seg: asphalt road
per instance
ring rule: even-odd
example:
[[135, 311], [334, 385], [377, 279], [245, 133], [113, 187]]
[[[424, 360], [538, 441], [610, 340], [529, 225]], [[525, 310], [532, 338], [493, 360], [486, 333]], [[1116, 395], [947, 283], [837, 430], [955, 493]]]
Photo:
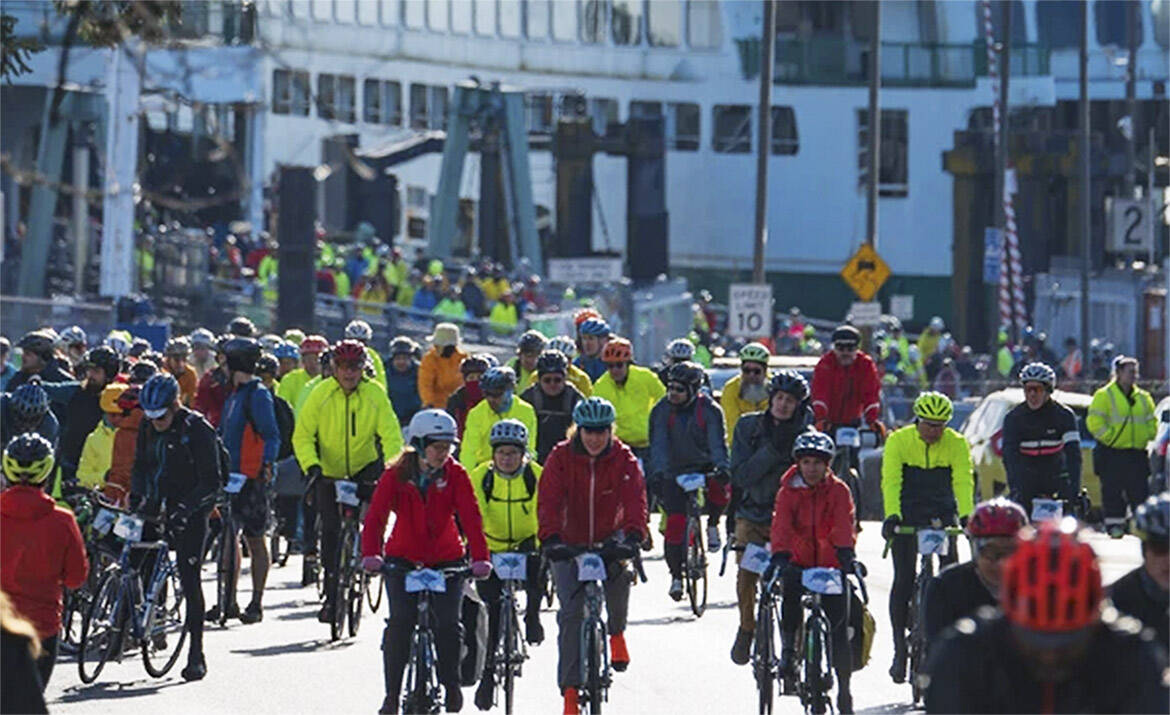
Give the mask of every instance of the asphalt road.
[[[285, 567], [272, 569], [262, 623], [247, 626], [235, 621], [225, 628], [209, 627], [204, 639], [209, 675], [198, 683], [185, 683], [178, 675], [186, 656], [166, 678], [150, 679], [137, 657], [108, 665], [94, 685], [81, 685], [74, 660], [61, 660], [45, 695], [51, 711], [74, 713], [105, 712], [245, 712], [250, 713], [375, 712], [383, 697], [380, 644], [385, 598], [377, 617], [366, 611], [359, 636], [331, 644], [327, 626], [317, 623], [315, 591], [299, 587], [300, 561], [295, 555]], [[708, 611], [697, 620], [686, 605], [669, 600], [665, 565], [657, 554], [645, 563], [649, 581], [633, 588], [627, 639], [632, 661], [629, 671], [616, 675], [607, 710], [625, 713], [753, 713], [757, 703], [750, 668], [732, 665], [728, 652], [737, 627], [733, 563], [723, 578], [717, 577], [718, 559], [712, 568]], [[878, 524], [867, 524], [859, 543], [859, 559], [869, 566], [868, 586], [878, 631], [870, 664], [853, 677], [852, 688], [857, 712], [891, 713], [909, 710], [910, 687], [893, 684], [886, 673], [892, 656], [886, 603], [892, 578], [892, 565], [882, 561]], [[546, 609], [543, 618], [548, 638], [530, 651], [531, 658], [517, 687], [516, 710], [521, 713], [560, 713], [560, 698], [555, 679], [555, 612]], [[1139, 542], [1131, 536], [1117, 542], [1096, 534], [1092, 541], [1101, 559], [1107, 584], [1139, 563]], [[800, 712], [799, 702], [791, 696], [778, 701], [777, 712]], [[205, 570], [204, 594], [214, 594], [214, 572]], [[472, 688], [466, 688], [464, 712], [475, 712]], [[245, 571], [240, 583], [251, 585]]]

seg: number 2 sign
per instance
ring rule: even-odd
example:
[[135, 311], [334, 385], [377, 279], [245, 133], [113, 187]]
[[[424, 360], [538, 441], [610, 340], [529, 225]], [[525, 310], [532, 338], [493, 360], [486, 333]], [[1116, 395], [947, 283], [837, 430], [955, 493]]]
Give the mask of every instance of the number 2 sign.
[[1147, 199], [1130, 199], [1109, 197], [1107, 201], [1108, 227], [1107, 250], [1116, 253], [1147, 253], [1150, 249], [1151, 232], [1147, 222], [1150, 221], [1151, 205]]

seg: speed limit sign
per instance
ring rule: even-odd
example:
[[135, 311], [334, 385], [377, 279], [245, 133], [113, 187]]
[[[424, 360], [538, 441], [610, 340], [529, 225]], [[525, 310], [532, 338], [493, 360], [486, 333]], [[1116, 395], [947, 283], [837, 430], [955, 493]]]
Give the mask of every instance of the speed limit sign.
[[771, 285], [748, 284], [733, 284], [730, 287], [729, 306], [728, 334], [735, 337], [746, 338], [770, 337], [772, 329], [773, 298]]

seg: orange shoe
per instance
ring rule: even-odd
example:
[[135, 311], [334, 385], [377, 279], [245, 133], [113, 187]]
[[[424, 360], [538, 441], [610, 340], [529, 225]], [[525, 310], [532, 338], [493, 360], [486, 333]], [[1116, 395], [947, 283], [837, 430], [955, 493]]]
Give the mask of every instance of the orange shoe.
[[610, 635], [610, 642], [611, 664], [614, 670], [618, 672], [623, 672], [627, 669], [630, 662], [630, 658], [624, 637], [624, 633]]
[[578, 689], [574, 688], [566, 688], [563, 693], [564, 699], [564, 706], [563, 711], [564, 715], [579, 715]]

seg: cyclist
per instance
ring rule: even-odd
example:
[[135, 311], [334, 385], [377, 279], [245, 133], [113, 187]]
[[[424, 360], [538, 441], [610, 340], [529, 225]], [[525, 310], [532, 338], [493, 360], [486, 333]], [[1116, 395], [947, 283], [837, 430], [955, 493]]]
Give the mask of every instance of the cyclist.
[[1154, 404], [1150, 393], [1136, 385], [1140, 365], [1136, 358], [1119, 356], [1113, 360], [1113, 379], [1094, 393], [1086, 421], [1087, 428], [1097, 441], [1094, 451], [1094, 470], [1100, 478], [1105, 524], [1111, 536], [1118, 538], [1124, 535], [1126, 507], [1137, 508], [1148, 496], [1148, 477], [1150, 472], [1146, 446], [1156, 436], [1157, 426]]
[[0, 589], [10, 597], [17, 611], [32, 622], [40, 639], [43, 652], [36, 662], [42, 691], [48, 682], [57, 656], [61, 624], [63, 588], [76, 589], [83, 584], [89, 571], [84, 542], [73, 514], [67, 509], [58, 506], [42, 488], [54, 466], [53, 447], [43, 436], [24, 432], [5, 445], [2, 461], [3, 473], [8, 486], [0, 494]]
[[137, 439], [143, 416], [139, 401], [141, 385], [131, 385], [117, 397], [117, 404], [122, 413], [116, 420], [116, 431], [113, 438], [110, 467], [105, 479], [103, 494], [109, 500], [120, 506], [126, 505], [131, 485], [133, 467], [136, 457]]
[[272, 353], [263, 353], [257, 362], [256, 374], [271, 393], [274, 411], [280, 434], [280, 448], [273, 468], [275, 513], [282, 521], [281, 535], [291, 542], [296, 536], [299, 507], [304, 497], [304, 475], [296, 461], [292, 444], [292, 437], [295, 426], [295, 419], [291, 405], [276, 393], [276, 375], [279, 370], [278, 360]]
[[41, 329], [26, 333], [16, 346], [22, 351], [20, 371], [7, 382], [6, 389], [10, 392], [27, 383], [32, 377], [37, 376], [44, 384], [74, 381], [74, 377], [69, 370], [68, 362], [58, 356], [55, 349], [56, 337], [50, 329]]
[[254, 337], [259, 333], [252, 321], [246, 317], [242, 316], [238, 316], [229, 321], [226, 329], [226, 333], [231, 336], [238, 337]]
[[535, 330], [528, 330], [521, 335], [517, 344], [517, 356], [507, 363], [517, 374], [517, 384], [525, 387], [531, 383], [536, 371], [537, 360], [546, 347], [548, 341], [541, 333]]
[[[795, 673], [796, 632], [802, 620], [802, 573], [805, 568], [837, 568], [845, 574], [853, 573], [857, 567], [855, 558], [854, 505], [849, 487], [834, 475], [829, 466], [835, 451], [833, 440], [827, 435], [811, 429], [800, 434], [793, 442], [792, 456], [795, 461], [780, 478], [780, 486], [776, 494], [769, 541], [773, 554], [763, 577], [768, 581], [778, 577], [782, 579], [784, 597], [781, 606], [781, 670], [785, 673]], [[832, 623], [832, 659], [838, 682], [837, 708], [840, 713], [853, 713], [850, 685], [852, 663], [848, 624], [847, 594], [822, 596], [824, 611]]]
[[56, 445], [59, 432], [58, 420], [49, 407], [49, 399], [38, 378], [18, 387], [10, 393], [0, 394], [0, 444], [7, 444], [13, 436], [24, 433], [36, 433], [46, 438], [51, 444]]
[[353, 320], [345, 327], [344, 338], [348, 340], [355, 340], [361, 343], [365, 348], [368, 363], [372, 363], [374, 370], [374, 381], [386, 387], [386, 372], [384, 363], [380, 355], [369, 345], [373, 338], [373, 332], [371, 326], [365, 320]]
[[194, 409], [204, 415], [213, 426], [218, 427], [222, 415], [223, 407], [230, 389], [230, 376], [226, 364], [226, 356], [223, 350], [224, 345], [230, 340], [232, 336], [224, 335], [217, 339], [215, 346], [215, 357], [217, 365], [204, 373], [199, 382], [193, 404]]
[[926, 711], [933, 713], [1091, 712], [1136, 713], [1165, 712], [1170, 696], [1165, 654], [1154, 644], [1152, 634], [1142, 633], [1138, 623], [1102, 607], [1101, 575], [1096, 555], [1071, 516], [1060, 521], [1050, 520], [1021, 530], [1017, 549], [1004, 565], [1000, 599], [1002, 615], [988, 609], [973, 619], [962, 619], [955, 629], [950, 629], [936, 645], [927, 666]]
[[307, 490], [319, 519], [322, 560], [325, 568], [326, 600], [318, 614], [321, 623], [332, 623], [339, 553], [340, 517], [336, 503], [335, 479], [351, 480], [359, 483], [358, 494], [363, 500], [368, 499], [385, 464], [394, 458], [402, 448], [402, 431], [384, 388], [364, 375], [365, 347], [357, 341], [345, 340], [336, 345], [331, 362], [336, 372], [335, 376], [323, 380], [312, 390], [299, 411], [293, 441], [296, 457], [309, 482]]
[[733, 436], [736, 425], [741, 415], [751, 412], [759, 412], [768, 408], [769, 401], [768, 382], [768, 364], [771, 354], [765, 346], [759, 343], [748, 343], [739, 350], [740, 373], [729, 379], [723, 388], [720, 401], [723, 410], [726, 427], [726, 435], [729, 441]]
[[[731, 483], [739, 497], [736, 505], [734, 539], [738, 545], [756, 544], [763, 545], [769, 541], [774, 503], [781, 476], [793, 464], [792, 449], [795, 439], [811, 425], [812, 413], [808, 403], [809, 387], [803, 376], [794, 370], [782, 370], [773, 376], [768, 385], [769, 401], [767, 411], [744, 414], [737, 424], [732, 443], [730, 459]], [[755, 600], [758, 577], [756, 573], [740, 568], [737, 573], [736, 590], [739, 613], [739, 626], [730, 656], [735, 664], [742, 665], [748, 663], [755, 626]]]
[[[974, 483], [969, 445], [961, 434], [946, 426], [953, 415], [953, 403], [946, 396], [936, 392], [923, 392], [912, 403], [916, 422], [899, 429], [890, 435], [883, 454], [881, 484], [885, 517], [882, 527], [882, 537], [890, 542], [894, 569], [894, 578], [889, 598], [889, 608], [895, 651], [890, 676], [896, 684], [905, 682], [908, 655], [906, 637], [908, 614], [915, 576], [917, 545], [916, 536], [895, 533], [899, 526], [930, 527], [935, 520], [945, 527], [957, 523], [965, 525], [967, 516], [972, 512]], [[942, 566], [957, 562], [957, 540], [951, 537], [948, 554], [939, 558]]]
[[1019, 380], [1024, 391], [1025, 401], [1008, 412], [1003, 421], [1002, 434], [1002, 452], [1008, 485], [1012, 499], [1026, 510], [1030, 510], [1033, 498], [1055, 493], [1061, 499], [1071, 502], [1079, 492], [1082, 460], [1080, 438], [1075, 415], [1072, 410], [1056, 401], [1052, 396], [1056, 381], [1056, 372], [1045, 363], [1035, 362], [1027, 365], [1020, 371]]
[[[612, 550], [634, 555], [644, 535], [648, 516], [645, 487], [641, 468], [632, 451], [614, 435], [615, 406], [595, 395], [579, 402], [573, 412], [574, 425], [569, 438], [555, 447], [547, 460], [538, 492], [539, 539], [546, 549], [562, 545], [591, 548], [604, 543], [615, 546]], [[578, 689], [582, 687], [580, 630], [584, 619], [585, 596], [572, 561], [554, 561], [551, 566], [560, 608], [558, 615], [558, 684], [564, 696], [564, 713], [578, 713]], [[631, 658], [624, 638], [632, 576], [620, 561], [607, 564], [607, 579], [604, 584], [612, 668], [620, 672], [627, 669]]]
[[184, 406], [189, 407], [194, 400], [198, 384], [198, 380], [195, 370], [189, 365], [187, 361], [191, 351], [190, 344], [185, 337], [177, 337], [168, 341], [164, 350], [163, 368], [175, 377], [180, 387], [180, 399]]
[[863, 421], [884, 439], [886, 430], [880, 419], [880, 380], [875, 363], [868, 355], [859, 350], [860, 332], [850, 325], [841, 325], [832, 332], [832, 349], [821, 357], [815, 368], [811, 387], [812, 405], [819, 430], [833, 435], [840, 426], [858, 427]]
[[311, 380], [321, 374], [321, 357], [329, 348], [328, 341], [321, 335], [309, 335], [300, 341], [298, 350], [300, 359], [301, 367], [291, 370], [282, 377], [275, 394], [285, 400], [295, 411], [298, 405], [300, 394]]
[[119, 401], [123, 393], [129, 388], [125, 383], [111, 383], [102, 390], [99, 405], [104, 415], [98, 424], [85, 439], [75, 475], [76, 483], [86, 489], [104, 489], [107, 474], [112, 466], [114, 440], [123, 411]]
[[567, 379], [568, 371], [571, 366], [565, 355], [556, 350], [545, 350], [538, 358], [535, 371], [539, 380], [522, 393], [521, 398], [533, 406], [537, 419], [536, 453], [538, 462], [544, 462], [555, 445], [565, 439], [572, 422], [572, 412], [577, 403], [585, 397]]
[[424, 408], [441, 408], [445, 406], [449, 397], [462, 383], [460, 364], [469, 355], [459, 347], [460, 339], [460, 331], [458, 326], [452, 323], [438, 323], [430, 337], [433, 347], [421, 359], [418, 374], [418, 390]]
[[704, 370], [696, 363], [681, 363], [672, 367], [668, 380], [668, 395], [655, 405], [650, 416], [651, 449], [648, 462], [651, 488], [659, 499], [667, 516], [666, 522], [664, 554], [672, 579], [668, 594], [677, 602], [683, 595], [682, 571], [685, 555], [686, 494], [674, 481], [679, 474], [701, 472], [708, 474], [705, 510], [708, 516], [708, 546], [713, 550], [719, 548], [718, 518], [728, 500], [726, 489], [729, 479], [729, 463], [722, 410], [709, 396], [699, 393]]
[[272, 352], [273, 356], [278, 360], [278, 370], [276, 375], [276, 379], [281, 382], [290, 374], [299, 369], [300, 357], [299, 345], [282, 341]]
[[[226, 365], [230, 375], [231, 392], [226, 401], [218, 430], [228, 451], [232, 471], [244, 474], [247, 478], [241, 491], [233, 496], [232, 515], [239, 522], [243, 536], [247, 543], [251, 565], [252, 599], [239, 619], [246, 624], [258, 622], [263, 618], [262, 601], [269, 564], [269, 556], [265, 535], [269, 517], [268, 486], [280, 449], [280, 434], [272, 394], [255, 374], [261, 354], [261, 347], [256, 339], [236, 336], [225, 344]], [[229, 612], [234, 608], [235, 593], [228, 604]]]
[[88, 341], [85, 331], [79, 326], [74, 325], [64, 329], [59, 335], [58, 346], [64, 355], [70, 371], [75, 374], [82, 368], [82, 361], [85, 355]]
[[644, 461], [650, 456], [650, 416], [654, 406], [667, 394], [664, 385], [651, 370], [634, 364], [632, 346], [625, 338], [613, 337], [600, 352], [606, 368], [605, 374], [595, 379], [593, 394], [604, 398], [614, 405], [617, 412], [616, 435]]
[[612, 332], [608, 323], [599, 317], [591, 317], [578, 324], [578, 336], [579, 354], [574, 363], [586, 373], [595, 384], [605, 374], [607, 366], [602, 357], [602, 351]]
[[192, 350], [190, 365], [196, 371], [197, 380], [202, 380], [205, 373], [214, 368], [217, 364], [214, 351], [215, 335], [205, 328], [199, 328], [192, 332], [188, 337]]
[[[492, 553], [507, 552], [528, 553], [526, 593], [525, 633], [528, 643], [537, 644], [543, 641], [544, 633], [540, 620], [540, 603], [543, 593], [542, 579], [538, 578], [540, 559], [536, 548], [537, 520], [537, 494], [542, 467], [527, 456], [528, 428], [519, 420], [509, 419], [496, 423], [491, 430], [492, 459], [471, 470], [470, 477], [483, 519], [483, 526], [489, 549]], [[499, 628], [499, 613], [503, 583], [494, 574], [476, 585], [479, 595], [487, 605], [489, 619], [487, 658], [475, 697], [476, 706], [482, 710], [489, 710], [493, 703], [495, 685], [493, 659]]]
[[400, 336], [393, 339], [390, 344], [390, 363], [387, 368], [387, 391], [400, 424], [409, 424], [410, 419], [423, 407], [418, 390], [418, 377], [419, 363], [416, 357], [420, 348], [411, 338]]
[[[187, 665], [181, 676], [188, 681], [203, 679], [207, 671], [203, 650], [203, 626], [204, 606], [200, 570], [208, 528], [208, 516], [219, 486], [219, 448], [215, 430], [201, 415], [182, 405], [178, 382], [170, 375], [161, 373], [151, 378], [143, 387], [140, 398], [144, 413], [151, 426], [140, 430], [138, 452], [141, 456], [135, 463], [131, 491], [132, 501], [141, 504], [148, 513], [158, 513], [163, 508], [175, 540], [168, 545], [176, 551], [176, 562], [185, 600], [185, 627], [191, 636]], [[253, 569], [257, 552], [253, 551]]]
[[1028, 522], [1027, 514], [1018, 504], [1004, 497], [999, 497], [977, 504], [967, 524], [966, 532], [970, 540], [973, 556], [971, 561], [954, 564], [944, 569], [928, 583], [924, 604], [923, 623], [929, 652], [944, 630], [962, 617], [973, 617], [979, 609], [985, 606], [995, 607], [998, 603], [1004, 562], [1015, 551], [1017, 534]]
[[[573, 361], [577, 354], [576, 342], [567, 335], [562, 335], [549, 339], [547, 349], [561, 352], [567, 359], [569, 363], [566, 375], [567, 381], [571, 384], [585, 397], [591, 396], [593, 389], [593, 383], [588, 374], [575, 365]], [[529, 376], [527, 384], [521, 383], [522, 389], [526, 389], [536, 382], [537, 374], [533, 373]]]
[[465, 358], [460, 365], [460, 370], [464, 383], [451, 394], [446, 403], [446, 411], [453, 416], [456, 420], [460, 435], [463, 435], [468, 412], [482, 400], [482, 388], [480, 381], [484, 373], [499, 362], [490, 353], [479, 353]]
[[58, 448], [57, 461], [60, 467], [62, 484], [74, 482], [86, 438], [102, 422], [101, 393], [118, 375], [121, 365], [120, 359], [114, 351], [106, 347], [97, 347], [89, 350], [79, 367], [85, 371], [85, 378], [72, 393], [66, 402], [65, 414], [69, 417], [64, 423]]
[[1108, 594], [1114, 606], [1123, 613], [1138, 619], [1148, 628], [1153, 629], [1157, 637], [1155, 641], [1165, 647], [1170, 642], [1170, 550], [1170, 491], [1148, 498], [1134, 513], [1131, 531], [1141, 539], [1142, 564], [1119, 579], [1109, 587]]
[[515, 395], [516, 377], [513, 370], [508, 366], [490, 367], [479, 381], [484, 399], [468, 412], [459, 458], [464, 467], [470, 470], [491, 459], [490, 430], [495, 423], [505, 419], [519, 419], [528, 429], [528, 451], [535, 453], [536, 441], [536, 414], [531, 405]]
[[[450, 456], [457, 439], [455, 421], [442, 410], [427, 409], [416, 414], [409, 425], [410, 444], [382, 474], [376, 485], [361, 533], [363, 566], [369, 573], [381, 570], [384, 559], [430, 567], [452, 566], [463, 561], [470, 550], [472, 576], [482, 580], [491, 574], [491, 564], [480, 511], [466, 470]], [[403, 671], [409, 657], [412, 631], [417, 613], [417, 596], [405, 590], [405, 576], [399, 572], [386, 576], [387, 597], [392, 605], [382, 641], [385, 689], [386, 693], [380, 712], [397, 714]], [[431, 604], [439, 682], [446, 688], [446, 711], [458, 713], [463, 703], [459, 672], [460, 644], [460, 610], [464, 591], [462, 576], [450, 576], [443, 594], [437, 594]], [[390, 512], [396, 516], [391, 532], [383, 545], [382, 539]]]

